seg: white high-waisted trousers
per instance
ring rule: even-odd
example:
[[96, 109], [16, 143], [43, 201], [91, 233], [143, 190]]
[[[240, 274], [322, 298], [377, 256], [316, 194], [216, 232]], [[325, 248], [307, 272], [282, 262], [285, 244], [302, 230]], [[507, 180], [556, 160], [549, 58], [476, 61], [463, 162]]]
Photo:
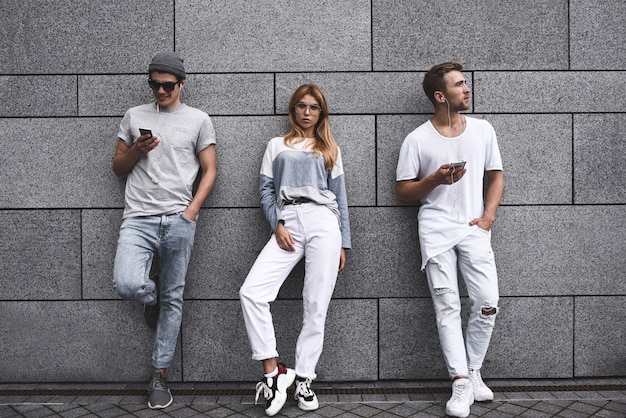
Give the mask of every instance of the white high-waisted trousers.
[[327, 207], [313, 203], [286, 205], [282, 212], [286, 227], [294, 237], [296, 252], [283, 251], [278, 245], [273, 234], [256, 260], [239, 292], [247, 332], [254, 360], [263, 360], [278, 357], [275, 333], [269, 304], [275, 300], [282, 285], [299, 260], [305, 257], [305, 273], [303, 291], [303, 317], [302, 328], [297, 341], [295, 357], [295, 371], [299, 377], [316, 379], [315, 369], [323, 348], [324, 330], [327, 311], [337, 278], [341, 246], [341, 236], [338, 219]]

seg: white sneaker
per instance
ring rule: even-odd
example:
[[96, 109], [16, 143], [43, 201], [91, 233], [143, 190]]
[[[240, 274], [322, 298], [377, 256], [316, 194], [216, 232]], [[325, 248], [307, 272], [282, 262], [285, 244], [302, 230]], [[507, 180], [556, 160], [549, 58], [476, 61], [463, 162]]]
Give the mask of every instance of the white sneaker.
[[296, 382], [296, 391], [295, 389], [294, 399], [298, 401], [298, 406], [301, 410], [308, 411], [312, 411], [318, 409], [319, 403], [315, 393], [310, 388], [311, 383], [311, 379], [307, 378], [303, 380], [297, 379]]
[[454, 381], [452, 385], [452, 395], [446, 404], [446, 414], [450, 416], [464, 418], [469, 416], [470, 412], [470, 407], [474, 401], [474, 396], [472, 388], [472, 384], [470, 380], [466, 378], [461, 378]]
[[287, 368], [284, 365], [280, 364], [278, 365], [279, 371], [278, 375], [269, 378], [265, 377], [256, 385], [256, 391], [255, 404], [256, 404], [262, 391], [266, 401], [265, 412], [267, 416], [274, 416], [281, 410], [285, 403], [287, 398], [287, 390], [295, 380], [295, 370]]
[[491, 401], [494, 399], [494, 395], [492, 391], [483, 381], [479, 369], [475, 370], [469, 370], [469, 377], [472, 383], [473, 390], [474, 396], [474, 400], [479, 402], [484, 401]]

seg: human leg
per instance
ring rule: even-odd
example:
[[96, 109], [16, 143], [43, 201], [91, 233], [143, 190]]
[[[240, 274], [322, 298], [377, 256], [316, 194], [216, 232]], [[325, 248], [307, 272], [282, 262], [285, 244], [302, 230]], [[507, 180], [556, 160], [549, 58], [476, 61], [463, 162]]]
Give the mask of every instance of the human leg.
[[466, 348], [468, 361], [469, 375], [473, 384], [475, 399], [479, 401], [493, 400], [493, 393], [483, 382], [480, 371], [488, 349], [498, 309], [499, 296], [497, 274], [493, 252], [491, 246], [489, 232], [478, 229], [457, 246], [459, 253], [459, 266], [467, 288], [470, 301], [470, 313], [466, 330]]
[[470, 412], [470, 406], [475, 402], [471, 382], [468, 377], [467, 359], [463, 335], [461, 317], [461, 306], [457, 274], [457, 256], [454, 248], [432, 258], [426, 264], [426, 271], [429, 287], [435, 310], [440, 343], [450, 376], [453, 380], [451, 397], [446, 404], [446, 415], [460, 417], [467, 417]]
[[431, 258], [426, 265], [426, 274], [436, 316], [437, 326], [441, 347], [448, 371], [451, 378], [468, 375], [467, 359], [464, 342], [461, 318], [461, 306], [457, 274], [457, 259], [455, 250], [451, 249], [443, 253]]
[[120, 228], [113, 275], [114, 288], [120, 297], [127, 300], [135, 300], [145, 304], [154, 304], [157, 297], [155, 283], [149, 279], [149, 273], [157, 246], [157, 237], [159, 221], [157, 217], [136, 217], [124, 219]]
[[295, 241], [296, 252], [282, 250], [278, 245], [273, 234], [259, 255], [240, 289], [239, 294], [248, 338], [251, 346], [253, 359], [262, 361], [264, 376], [256, 385], [255, 404], [262, 393], [265, 399], [265, 411], [268, 416], [273, 416], [281, 410], [286, 401], [288, 388], [293, 382], [295, 378], [295, 371], [277, 362], [276, 338], [269, 303], [275, 300], [282, 285], [291, 271], [303, 255], [303, 248], [299, 228], [292, 210], [284, 210], [285, 225], [291, 233]]
[[302, 257], [303, 249], [296, 239], [296, 252], [283, 251], [278, 245], [274, 235], [272, 235], [252, 266], [239, 292], [245, 325], [252, 352], [252, 359], [262, 361], [267, 361], [268, 367], [276, 366], [275, 358], [279, 356], [276, 347], [276, 338], [269, 304], [275, 300], [282, 285], [291, 271]]
[[159, 296], [160, 310], [152, 359], [153, 367], [157, 369], [166, 369], [170, 366], [174, 353], [182, 319], [183, 296], [186, 274], [194, 240], [196, 224], [187, 220], [180, 214], [160, 216], [161, 223], [159, 233], [159, 239], [160, 243], [158, 251], [159, 257]]
[[303, 290], [303, 314], [302, 327], [296, 344], [296, 389], [294, 395], [300, 409], [307, 411], [315, 410], [320, 406], [317, 397], [311, 387], [311, 383], [316, 377], [316, 366], [323, 349], [326, 317], [338, 274], [339, 260], [341, 248], [341, 235], [336, 217], [332, 212], [325, 207], [313, 204], [303, 205], [298, 209], [300, 218], [307, 232], [307, 243], [305, 249], [305, 274]]
[[305, 248], [305, 275], [303, 289], [303, 313], [302, 328], [297, 341], [295, 358], [296, 362], [295, 368], [297, 376], [314, 380], [316, 376], [315, 369], [323, 348], [326, 316], [337, 279], [341, 246], [341, 234], [336, 216], [326, 207], [314, 204], [307, 204], [299, 206], [298, 211], [301, 221], [305, 225], [307, 242]]

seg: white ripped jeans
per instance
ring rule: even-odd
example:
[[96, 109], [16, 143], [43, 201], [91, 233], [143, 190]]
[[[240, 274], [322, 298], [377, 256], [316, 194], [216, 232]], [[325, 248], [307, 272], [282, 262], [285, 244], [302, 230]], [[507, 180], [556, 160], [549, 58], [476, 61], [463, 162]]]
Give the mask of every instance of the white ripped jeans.
[[286, 227], [290, 232], [295, 241], [296, 252], [291, 252], [280, 249], [273, 234], [256, 260], [239, 292], [247, 333], [252, 350], [252, 358], [259, 361], [277, 357], [276, 338], [269, 304], [275, 300], [282, 285], [299, 260], [305, 257], [305, 273], [303, 291], [303, 324], [296, 344], [295, 363], [295, 371], [299, 377], [316, 379], [315, 369], [323, 348], [325, 322], [328, 309], [337, 278], [341, 246], [341, 235], [337, 218], [327, 207], [311, 203], [305, 203], [285, 206], [282, 212]]
[[[491, 245], [490, 232], [478, 228], [454, 247], [447, 251], [431, 258], [426, 265], [426, 272], [435, 311], [440, 342], [450, 377], [462, 375], [467, 376], [469, 369], [480, 369], [488, 349], [498, 307], [499, 296], [496, 266]], [[457, 263], [467, 289], [470, 302], [470, 311], [464, 342], [461, 317], [461, 305], [457, 274]]]

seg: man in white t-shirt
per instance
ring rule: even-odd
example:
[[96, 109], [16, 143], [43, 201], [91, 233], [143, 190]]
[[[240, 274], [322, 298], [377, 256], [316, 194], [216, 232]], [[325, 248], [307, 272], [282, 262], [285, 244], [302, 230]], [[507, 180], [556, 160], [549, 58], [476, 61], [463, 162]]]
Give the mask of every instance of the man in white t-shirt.
[[[126, 176], [125, 206], [114, 265], [114, 285], [117, 292], [124, 299], [139, 301], [144, 304], [144, 315], [148, 326], [156, 331], [152, 360], [153, 371], [149, 391], [148, 407], [159, 410], [170, 405], [173, 399], [166, 383], [166, 371], [172, 362], [181, 324], [185, 278], [195, 236], [196, 222], [201, 206], [212, 190], [216, 179], [215, 131], [209, 116], [205, 112], [181, 103], [180, 94], [185, 84], [186, 74], [182, 60], [175, 52], [164, 52], [154, 56], [148, 68], [148, 84], [153, 93], [154, 102], [134, 107], [127, 111], [119, 126], [117, 142], [112, 169], [119, 176]], [[156, 275], [149, 275], [155, 256], [159, 261]], [[199, 180], [195, 194], [193, 188], [197, 176]]]
[[[422, 266], [426, 273], [436, 314], [440, 342], [450, 377], [453, 381], [452, 396], [446, 405], [446, 413], [451, 416], [467, 417], [474, 401], [493, 400], [493, 393], [482, 381], [480, 370], [488, 348], [498, 308], [499, 295], [495, 262], [491, 246], [490, 231], [503, 194], [504, 184], [502, 163], [494, 129], [487, 121], [468, 117], [458, 112], [468, 110], [470, 93], [460, 63], [449, 62], [434, 66], [426, 74], [423, 83], [424, 91], [435, 107], [435, 115], [408, 135], [401, 146], [396, 176], [396, 195], [400, 202], [420, 201], [418, 224]], [[464, 340], [460, 316], [461, 307], [457, 273], [458, 266], [467, 288], [471, 309]], [[485, 176], [487, 180], [486, 192], [483, 197]]]

